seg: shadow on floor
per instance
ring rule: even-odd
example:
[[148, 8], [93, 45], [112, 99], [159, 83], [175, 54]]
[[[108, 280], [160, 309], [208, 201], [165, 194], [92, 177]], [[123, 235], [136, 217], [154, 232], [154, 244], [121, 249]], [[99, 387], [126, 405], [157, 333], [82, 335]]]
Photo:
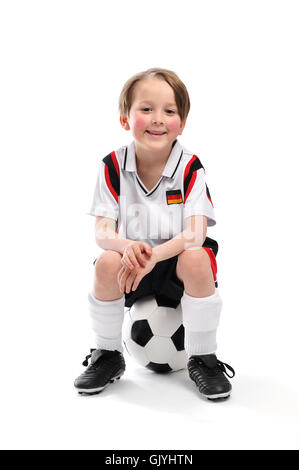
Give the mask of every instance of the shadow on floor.
[[187, 370], [183, 370], [166, 374], [158, 374], [142, 367], [127, 371], [121, 379], [107, 388], [100, 394], [93, 397], [105, 396], [114, 397], [121, 401], [153, 410], [168, 413], [174, 413], [180, 415], [191, 414], [200, 407], [205, 408], [207, 403], [213, 406], [232, 406], [266, 416], [299, 418], [299, 395], [297, 390], [292, 390], [291, 385], [282, 385], [271, 377], [259, 377], [240, 375], [231, 380], [233, 387], [232, 394], [229, 399], [213, 402], [200, 396], [194, 383], [190, 380]]

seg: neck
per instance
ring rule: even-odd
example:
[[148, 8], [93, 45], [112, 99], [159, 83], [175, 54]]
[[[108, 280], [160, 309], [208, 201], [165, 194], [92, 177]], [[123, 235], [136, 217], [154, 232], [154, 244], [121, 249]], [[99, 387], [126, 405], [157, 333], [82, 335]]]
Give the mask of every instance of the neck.
[[136, 163], [137, 167], [147, 168], [151, 169], [153, 166], [158, 167], [164, 168], [166, 164], [170, 154], [172, 150], [172, 144], [166, 149], [157, 152], [148, 149], [144, 147], [140, 147], [135, 141], [135, 145]]

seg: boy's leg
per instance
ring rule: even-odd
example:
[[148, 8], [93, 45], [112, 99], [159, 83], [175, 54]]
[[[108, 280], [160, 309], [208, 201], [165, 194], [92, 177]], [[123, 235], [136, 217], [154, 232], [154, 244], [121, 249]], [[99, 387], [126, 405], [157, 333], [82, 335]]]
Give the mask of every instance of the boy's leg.
[[217, 348], [216, 337], [217, 328], [219, 323], [222, 302], [217, 288], [215, 290], [215, 281], [209, 256], [204, 248], [200, 248], [196, 250], [184, 250], [178, 257], [178, 261], [176, 271], [177, 276], [184, 284], [184, 293], [181, 300], [183, 318], [183, 322], [185, 330], [185, 348], [189, 357], [195, 354], [210, 354], [215, 352]]
[[125, 300], [124, 296], [120, 291], [118, 285], [117, 276], [122, 266], [121, 261], [121, 255], [117, 252], [111, 250], [107, 250], [100, 255], [95, 264], [95, 271], [93, 292], [88, 293], [90, 317], [91, 315], [92, 326], [96, 336], [96, 349], [116, 350], [123, 352], [121, 333], [124, 316], [124, 308]]
[[119, 289], [117, 278], [118, 273], [122, 267], [121, 260], [122, 257], [120, 253], [110, 250], [105, 250], [95, 262], [95, 268], [93, 290], [93, 294], [96, 298], [100, 300], [105, 301], [117, 300], [123, 297], [123, 293]]
[[184, 293], [181, 299], [183, 323], [185, 330], [185, 349], [188, 355], [188, 369], [190, 377], [196, 384], [201, 394], [210, 399], [225, 398], [230, 395], [231, 385], [223, 373], [227, 374], [225, 366], [234, 374], [233, 369], [228, 365], [218, 360], [215, 353], [217, 347], [216, 336], [222, 305], [222, 301], [215, 286], [217, 269], [215, 257], [207, 250], [200, 248], [196, 250], [186, 250], [179, 255], [176, 271], [177, 276], [184, 284]]
[[91, 358], [91, 363], [87, 368], [75, 381], [74, 385], [79, 393], [93, 394], [101, 391], [110, 383], [121, 377], [125, 370], [125, 363], [122, 351], [122, 340], [121, 333], [124, 314], [124, 296], [119, 290], [118, 286], [117, 275], [121, 267], [120, 261], [121, 257], [117, 252], [107, 250], [96, 260], [95, 267], [95, 276], [93, 292], [89, 293], [88, 297], [92, 326], [96, 336], [96, 349], [91, 349], [91, 355], [88, 355], [83, 363], [86, 367], [88, 364], [88, 359]]

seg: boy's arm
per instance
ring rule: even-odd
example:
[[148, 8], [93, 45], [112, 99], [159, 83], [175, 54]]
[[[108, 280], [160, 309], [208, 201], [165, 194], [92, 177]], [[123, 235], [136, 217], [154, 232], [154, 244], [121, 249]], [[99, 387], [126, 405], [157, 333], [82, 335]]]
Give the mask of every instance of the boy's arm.
[[122, 254], [126, 246], [133, 242], [131, 240], [119, 237], [115, 230], [116, 226], [116, 222], [114, 219], [108, 218], [101, 216], [97, 216], [95, 223], [95, 236], [96, 242], [98, 246], [105, 250], [111, 250], [116, 251]]
[[197, 215], [186, 218], [185, 229], [175, 237], [160, 245], [153, 248], [153, 254], [155, 258], [156, 262], [159, 262], [177, 255], [183, 251], [189, 249], [187, 250], [197, 249], [202, 246], [204, 242], [206, 237], [207, 227], [207, 217], [205, 216]]

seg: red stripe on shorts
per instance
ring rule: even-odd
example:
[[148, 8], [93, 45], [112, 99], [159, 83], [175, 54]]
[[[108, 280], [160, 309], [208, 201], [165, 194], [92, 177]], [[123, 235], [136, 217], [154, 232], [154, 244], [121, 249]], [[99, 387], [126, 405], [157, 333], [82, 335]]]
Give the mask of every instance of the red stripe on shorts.
[[205, 249], [209, 256], [211, 264], [212, 271], [213, 273], [214, 281], [218, 280], [217, 279], [217, 265], [216, 258], [212, 249], [207, 247], [202, 247]]

